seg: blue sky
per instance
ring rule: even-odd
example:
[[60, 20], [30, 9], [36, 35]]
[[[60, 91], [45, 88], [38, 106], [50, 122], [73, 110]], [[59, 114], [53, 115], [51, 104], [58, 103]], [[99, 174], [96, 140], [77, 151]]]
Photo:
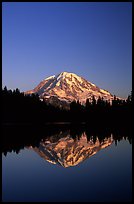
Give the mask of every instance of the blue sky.
[[132, 87], [132, 2], [117, 2], [113, 3], [107, 2], [84, 2], [65, 2], [54, 2], [49, 3], [43, 2], [3, 2], [2, 5], [2, 85], [12, 89], [18, 88], [22, 91], [33, 89], [40, 81], [49, 76], [58, 74], [63, 71], [72, 72], [83, 77], [101, 88], [105, 89], [118, 96], [122, 97], [126, 97], [130, 94]]

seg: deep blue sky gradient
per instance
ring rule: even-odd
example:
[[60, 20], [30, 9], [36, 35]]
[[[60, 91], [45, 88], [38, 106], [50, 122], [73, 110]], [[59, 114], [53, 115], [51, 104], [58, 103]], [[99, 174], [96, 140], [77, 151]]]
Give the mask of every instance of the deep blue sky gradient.
[[11, 89], [18, 88], [22, 91], [33, 89], [40, 81], [49, 76], [58, 74], [63, 71], [72, 72], [83, 77], [101, 88], [105, 89], [118, 96], [122, 97], [126, 97], [130, 94], [132, 87], [132, 3], [122, 2], [117, 2], [113, 3], [107, 2], [84, 2], [86, 3], [78, 2], [47, 3], [27, 2], [6, 2], [2, 4], [2, 84]]

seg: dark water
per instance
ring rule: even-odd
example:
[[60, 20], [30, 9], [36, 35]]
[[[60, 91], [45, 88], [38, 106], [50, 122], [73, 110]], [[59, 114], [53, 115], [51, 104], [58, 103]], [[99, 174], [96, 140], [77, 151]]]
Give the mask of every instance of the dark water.
[[59, 132], [48, 137], [43, 137], [37, 145], [25, 145], [24, 149], [20, 148], [16, 153], [14, 147], [10, 148], [15, 151], [9, 150], [10, 143], [5, 154], [2, 154], [2, 199], [5, 203], [6, 201], [17, 202], [21, 201], [44, 202], [49, 202], [54, 201], [59, 202], [63, 201], [64, 202], [116, 202], [114, 201], [121, 202], [131, 201], [132, 197], [132, 146], [130, 140], [126, 135], [115, 139], [114, 134], [110, 134], [105, 137], [93, 136], [89, 137], [84, 129], [79, 135], [73, 135], [69, 129], [59, 131]]

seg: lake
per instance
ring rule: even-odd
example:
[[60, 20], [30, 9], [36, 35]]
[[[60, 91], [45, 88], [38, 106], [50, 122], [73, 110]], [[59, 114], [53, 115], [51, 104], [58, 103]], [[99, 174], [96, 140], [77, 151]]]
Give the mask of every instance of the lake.
[[[77, 134], [68, 128], [58, 130], [60, 131], [52, 133], [47, 137], [42, 135], [37, 144], [25, 143], [22, 148], [16, 143], [14, 147], [11, 142], [16, 140], [9, 138], [6, 145], [4, 141], [4, 144], [2, 158], [2, 198], [3, 202], [79, 202], [127, 202], [132, 201], [132, 146], [130, 138], [123, 134], [118, 133], [118, 135], [109, 131], [104, 137], [102, 132], [95, 135], [91, 133], [89, 137], [89, 132], [83, 128], [82, 131], [77, 131]], [[20, 136], [22, 131], [17, 131], [18, 138], [20, 133]]]

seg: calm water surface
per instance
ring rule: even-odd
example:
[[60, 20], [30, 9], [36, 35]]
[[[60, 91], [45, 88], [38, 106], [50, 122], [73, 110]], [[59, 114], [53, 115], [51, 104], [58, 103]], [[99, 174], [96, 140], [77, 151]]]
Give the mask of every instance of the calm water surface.
[[123, 138], [116, 144], [111, 135], [100, 142], [97, 138], [93, 143], [93, 138], [87, 139], [87, 135], [83, 132], [79, 138], [72, 138], [69, 132], [61, 132], [56, 138], [52, 136], [46, 139], [42, 139], [39, 145], [35, 147], [27, 146], [17, 154], [14, 152], [8, 152], [6, 156], [2, 153], [2, 198], [4, 202], [8, 201], [15, 202], [23, 201], [44, 202], [49, 202], [54, 201], [59, 202], [63, 201], [70, 202], [101, 202], [118, 201], [122, 202], [131, 201], [132, 197], [132, 146], [128, 140]]

